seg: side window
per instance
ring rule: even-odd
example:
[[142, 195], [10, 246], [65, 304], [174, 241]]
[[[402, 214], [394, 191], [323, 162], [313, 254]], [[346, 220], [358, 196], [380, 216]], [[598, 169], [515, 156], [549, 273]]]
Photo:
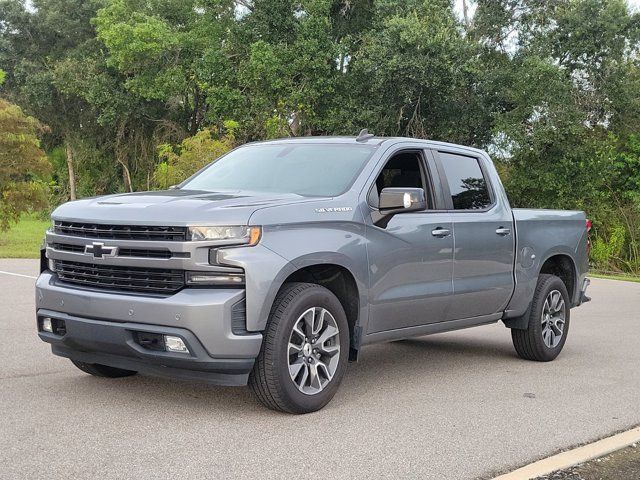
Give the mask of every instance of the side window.
[[440, 159], [444, 170], [451, 195], [454, 209], [459, 210], [464, 210], [483, 209], [489, 207], [491, 202], [487, 183], [477, 158], [443, 152], [439, 152]]
[[423, 172], [421, 154], [417, 152], [400, 152], [391, 157], [387, 162], [376, 180], [375, 187], [370, 191], [369, 202], [372, 205], [377, 205], [379, 196], [383, 189], [393, 187], [423, 188], [428, 201], [429, 208], [432, 208], [431, 204], [429, 191], [426, 189]]

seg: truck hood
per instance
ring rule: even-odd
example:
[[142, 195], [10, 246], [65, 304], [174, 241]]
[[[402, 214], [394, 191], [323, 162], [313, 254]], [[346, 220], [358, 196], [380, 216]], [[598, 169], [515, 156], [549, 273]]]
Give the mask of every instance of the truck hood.
[[187, 190], [168, 190], [121, 194], [90, 198], [66, 203], [57, 208], [51, 216], [55, 220], [120, 224], [156, 225], [169, 225], [176, 226], [201, 224], [216, 225], [246, 225], [255, 211], [266, 207], [296, 203], [302, 203], [321, 200], [317, 197], [306, 197], [294, 194], [288, 194], [256, 192], [210, 192]]

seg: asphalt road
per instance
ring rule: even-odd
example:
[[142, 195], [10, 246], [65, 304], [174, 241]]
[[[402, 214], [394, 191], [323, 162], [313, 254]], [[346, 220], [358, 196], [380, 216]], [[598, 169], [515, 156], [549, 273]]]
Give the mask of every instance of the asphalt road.
[[555, 362], [544, 364], [519, 360], [512, 349], [509, 331], [500, 324], [390, 344], [366, 347], [358, 364], [352, 364], [337, 396], [323, 411], [302, 417], [270, 412], [257, 404], [247, 389], [214, 387], [139, 376], [113, 380], [90, 377], [76, 369], [69, 361], [54, 356], [35, 334], [33, 279], [37, 269], [37, 261], [0, 260], [0, 271], [28, 275], [23, 277], [0, 273], [0, 296], [5, 314], [0, 321], [0, 479], [169, 478], [432, 478], [437, 479], [486, 478], [558, 451], [640, 424], [640, 284], [594, 279], [590, 292], [594, 301], [572, 311], [572, 321], [566, 350]]

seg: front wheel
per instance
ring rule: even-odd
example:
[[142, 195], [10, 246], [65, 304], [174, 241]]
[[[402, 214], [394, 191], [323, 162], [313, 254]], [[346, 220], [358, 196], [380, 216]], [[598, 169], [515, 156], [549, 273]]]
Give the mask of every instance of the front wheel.
[[285, 285], [274, 302], [266, 328], [262, 347], [249, 378], [249, 384], [259, 401], [269, 408], [290, 413], [307, 413], [319, 410], [333, 398], [344, 375], [348, 360], [349, 340], [349, 327], [343, 307], [335, 295], [326, 288], [316, 284], [304, 283], [291, 283]]
[[570, 302], [568, 293], [565, 285], [559, 277], [547, 274], [540, 274], [529, 313], [528, 326], [527, 330], [517, 329], [511, 329], [513, 344], [518, 355], [523, 359], [546, 362], [554, 360], [561, 352], [566, 341], [569, 328], [570, 316]]

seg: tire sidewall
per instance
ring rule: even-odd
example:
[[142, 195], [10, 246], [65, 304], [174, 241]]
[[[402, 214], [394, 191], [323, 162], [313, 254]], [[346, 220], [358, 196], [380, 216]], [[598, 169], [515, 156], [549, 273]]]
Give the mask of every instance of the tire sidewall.
[[[292, 300], [286, 308], [276, 330], [276, 345], [279, 346], [273, 357], [276, 377], [284, 398], [290, 403], [293, 411], [306, 412], [318, 410], [327, 404], [335, 394], [346, 370], [348, 360], [349, 340], [349, 327], [343, 307], [335, 295], [327, 289], [321, 286], [314, 286], [302, 292]], [[311, 307], [321, 307], [327, 309], [335, 319], [338, 326], [340, 338], [340, 357], [338, 366], [332, 379], [322, 391], [312, 395], [308, 395], [299, 391], [289, 374], [288, 355], [288, 343], [294, 324], [303, 313]]]
[[[568, 336], [570, 324], [570, 299], [564, 282], [559, 278], [555, 276], [549, 276], [544, 282], [543, 286], [539, 291], [540, 295], [535, 299], [530, 320], [530, 327], [533, 331], [539, 351], [546, 362], [554, 359], [559, 355], [563, 348]], [[557, 346], [553, 348], [549, 348], [544, 342], [542, 334], [542, 314], [546, 298], [552, 290], [558, 290], [561, 294], [565, 303], [565, 323], [562, 338]]]

